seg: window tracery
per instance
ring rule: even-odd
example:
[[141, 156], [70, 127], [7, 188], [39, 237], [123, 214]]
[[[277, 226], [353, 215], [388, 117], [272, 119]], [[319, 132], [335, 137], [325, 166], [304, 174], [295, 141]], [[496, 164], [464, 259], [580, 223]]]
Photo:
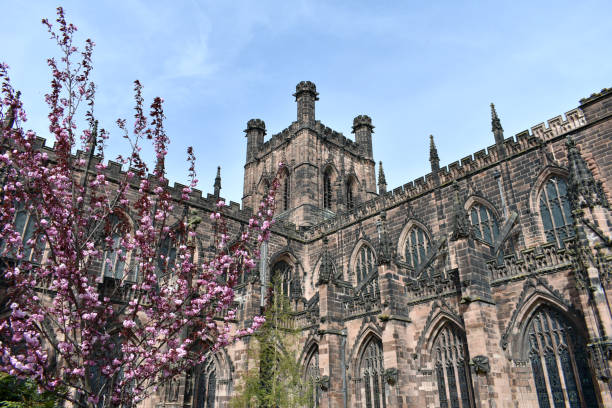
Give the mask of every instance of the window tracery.
[[551, 177], [545, 184], [540, 194], [539, 204], [540, 208], [540, 214], [546, 239], [546, 242], [556, 243], [558, 247], [563, 248], [565, 245], [564, 240], [574, 236], [573, 221], [570, 204], [568, 199], [567, 184], [565, 180], [559, 177]]
[[201, 364], [195, 382], [194, 408], [215, 408], [215, 402], [217, 383], [217, 372], [213, 354], [209, 354], [204, 363]]
[[294, 279], [293, 274], [293, 270], [292, 266], [285, 261], [281, 260], [282, 261], [277, 262], [272, 269], [271, 279], [271, 283], [276, 283], [280, 284], [283, 295], [288, 298], [292, 298], [292, 292], [295, 291], [295, 286], [300, 282], [293, 282]]
[[476, 237], [484, 241], [492, 246], [499, 235], [499, 227], [498, 222], [492, 210], [488, 207], [479, 203], [475, 203], [471, 208], [469, 213], [473, 230]]
[[355, 262], [355, 274], [357, 279], [357, 283], [359, 283], [366, 279], [375, 269], [376, 265], [374, 253], [371, 247], [367, 244], [363, 244], [359, 250], [356, 257]]
[[[39, 237], [36, 244], [33, 243], [36, 231], [36, 217], [26, 209], [23, 204], [19, 204], [14, 218], [14, 231], [20, 234], [23, 246], [23, 252], [21, 261], [38, 262], [42, 261], [42, 257], [45, 246], [42, 237]], [[0, 241], [0, 253], [4, 251], [6, 246], [4, 242]], [[7, 255], [12, 258], [16, 258], [16, 254], [12, 252]]]
[[384, 377], [383, 354], [382, 344], [380, 340], [372, 336], [368, 341], [361, 356], [359, 368], [360, 378], [363, 385], [363, 393], [365, 400], [365, 406], [368, 408], [386, 408]]
[[454, 325], [447, 323], [440, 331], [437, 336], [432, 349], [438, 392], [440, 408], [467, 408], [474, 407], [473, 394], [468, 363], [469, 359], [465, 337], [461, 331]]
[[423, 229], [416, 225], [413, 225], [406, 236], [406, 239], [404, 249], [404, 254], [406, 262], [410, 264], [414, 268], [421, 264], [430, 250], [431, 245], [430, 240], [427, 234]]
[[543, 306], [535, 312], [527, 326], [524, 347], [527, 352], [531, 367], [540, 408], [556, 407], [566, 407], [566, 399], [571, 408], [598, 406], [583, 340], [576, 333], [572, 326], [560, 312], [548, 306]]

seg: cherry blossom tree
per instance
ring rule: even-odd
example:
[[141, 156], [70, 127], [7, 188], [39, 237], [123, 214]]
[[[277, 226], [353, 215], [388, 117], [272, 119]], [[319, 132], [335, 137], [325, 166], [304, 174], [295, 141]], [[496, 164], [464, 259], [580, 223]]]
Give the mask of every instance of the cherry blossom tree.
[[[274, 182], [259, 208], [230, 247], [224, 201], [219, 201], [207, 220], [189, 211], [188, 203], [196, 183], [195, 160], [191, 147], [188, 151], [190, 182], [179, 197], [173, 197], [163, 167], [169, 140], [164, 130], [163, 99], [155, 98], [147, 116], [139, 82], [135, 82], [135, 121], [132, 129], [124, 119], [117, 122], [132, 151], [117, 159], [129, 170], [112, 178], [103, 157], [109, 134], [98, 126], [94, 112], [95, 85], [91, 81], [93, 41], [87, 40], [81, 51], [74, 43], [75, 26], [66, 21], [63, 9], [58, 7], [56, 24], [42, 20], [60, 50], [60, 58], [47, 60], [52, 73], [51, 90], [45, 97], [49, 108], [49, 130], [55, 140], [54, 149], [45, 149], [34, 132], [22, 130], [26, 117], [19, 95], [10, 84], [7, 65], [1, 64], [0, 137], [0, 267], [3, 277], [0, 293], [5, 305], [5, 316], [0, 322], [0, 370], [22, 379], [34, 381], [42, 391], [51, 391], [79, 407], [131, 406], [147, 397], [158, 385], [203, 362], [207, 354], [258, 328], [265, 319], [256, 317], [251, 327], [234, 328], [233, 288], [240, 274], [250, 272], [256, 265], [246, 246], [253, 245], [256, 258], [258, 245], [269, 238], [278, 181]], [[215, 255], [194, 258], [196, 235], [204, 228], [214, 228]], [[155, 153], [155, 167], [151, 173], [140, 154], [143, 143], [152, 142]], [[168, 240], [172, 241], [173, 251], [168, 251]]]

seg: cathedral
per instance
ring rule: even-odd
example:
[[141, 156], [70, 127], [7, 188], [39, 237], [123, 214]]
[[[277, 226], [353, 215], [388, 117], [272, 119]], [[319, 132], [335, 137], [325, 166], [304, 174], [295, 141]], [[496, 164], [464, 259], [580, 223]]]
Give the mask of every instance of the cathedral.
[[[238, 326], [243, 325], [261, 310], [266, 287], [274, 276], [282, 278], [282, 288], [294, 308], [294, 323], [302, 335], [298, 351], [304, 374], [315, 385], [313, 407], [435, 407], [450, 408], [483, 407], [612, 407], [611, 359], [612, 355], [612, 281], [612, 215], [609, 204], [612, 192], [612, 88], [580, 100], [579, 107], [506, 139], [495, 107], [491, 104], [492, 145], [441, 168], [433, 136], [430, 141], [431, 174], [388, 190], [382, 166], [373, 159], [373, 119], [363, 114], [354, 118], [351, 139], [325, 126], [314, 114], [319, 95], [314, 84], [305, 80], [296, 86], [297, 120], [267, 140], [264, 120], [250, 119], [245, 130], [247, 147], [242, 205], [232, 203], [227, 214], [237, 232], [262, 198], [275, 175], [277, 162], [285, 162], [277, 204], [277, 220], [271, 240], [263, 247], [257, 274], [243, 278], [237, 288]], [[157, 407], [226, 407], [241, 375], [248, 369], [248, 337], [211, 357], [201, 371], [170, 385], [150, 402]], [[199, 198], [193, 205], [210, 210], [222, 186], [217, 176], [214, 195]]]
[[[257, 268], [235, 286], [236, 327], [246, 327], [261, 313], [271, 280], [280, 278], [284, 295], [290, 300], [294, 325], [300, 338], [296, 351], [304, 377], [313, 388], [311, 407], [340, 408], [434, 407], [449, 408], [571, 408], [612, 407], [612, 145], [612, 88], [580, 100], [578, 107], [507, 139], [495, 107], [491, 105], [492, 145], [442, 167], [433, 137], [429, 140], [431, 172], [401, 186], [388, 189], [382, 164], [375, 161], [373, 145], [374, 125], [369, 115], [355, 116], [350, 138], [325, 126], [315, 115], [319, 94], [313, 82], [305, 81], [296, 85], [297, 118], [287, 128], [267, 138], [265, 121], [251, 118], [246, 125], [246, 151], [242, 204], [231, 202], [224, 210], [231, 236], [239, 234], [273, 181], [279, 161], [284, 163], [277, 195], [276, 220], [270, 240], [262, 246]], [[244, 374], [254, 367], [249, 356], [249, 336], [207, 357], [205, 364], [165, 385], [140, 405], [144, 408], [227, 408]], [[212, 195], [195, 190], [188, 201], [190, 211], [203, 215], [197, 230], [196, 259], [214, 251], [210, 216], [221, 196], [221, 177], [218, 171]], [[118, 163], [108, 162], [108, 179], [118, 179], [123, 170]], [[99, 272], [112, 280], [115, 263]], [[180, 198], [184, 186], [175, 184], [170, 193]]]

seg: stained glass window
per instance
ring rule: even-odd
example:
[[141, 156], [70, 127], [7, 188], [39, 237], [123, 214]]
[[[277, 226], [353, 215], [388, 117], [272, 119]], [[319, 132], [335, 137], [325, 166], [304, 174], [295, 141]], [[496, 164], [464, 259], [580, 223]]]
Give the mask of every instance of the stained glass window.
[[430, 249], [430, 242], [429, 238], [423, 229], [417, 226], [413, 226], [408, 232], [405, 245], [405, 260], [414, 268], [415, 268], [422, 263]]
[[361, 357], [360, 366], [360, 370], [361, 380], [364, 386], [363, 394], [365, 399], [365, 406], [368, 408], [386, 408], [384, 377], [383, 355], [382, 344], [378, 339], [371, 337], [368, 342]]
[[456, 327], [450, 324], [446, 324], [442, 329], [437, 336], [432, 350], [435, 362], [434, 362], [439, 400], [441, 408], [468, 408], [474, 406], [472, 387], [468, 363], [469, 360], [467, 350], [465, 337], [461, 331]]
[[540, 195], [540, 213], [547, 242], [551, 242], [555, 243], [562, 249], [565, 245], [564, 240], [574, 236], [573, 221], [571, 210], [567, 194], [567, 184], [562, 178], [554, 177], [547, 181]]
[[159, 252], [158, 265], [159, 273], [164, 275], [170, 271], [174, 267], [176, 262], [177, 250], [176, 245], [173, 238], [169, 235], [162, 240]]
[[560, 312], [545, 305], [537, 310], [531, 319], [527, 327], [525, 340], [540, 408], [561, 407], [566, 407], [566, 399], [571, 408], [598, 407], [583, 339], [576, 334], [572, 326]]
[[358, 253], [356, 259], [355, 271], [358, 283], [362, 281], [370, 275], [375, 269], [375, 259], [373, 251], [369, 246], [364, 244], [360, 248]]
[[472, 206], [470, 212], [470, 217], [475, 236], [493, 246], [495, 240], [499, 234], [499, 228], [497, 220], [491, 210], [485, 206], [477, 203]]

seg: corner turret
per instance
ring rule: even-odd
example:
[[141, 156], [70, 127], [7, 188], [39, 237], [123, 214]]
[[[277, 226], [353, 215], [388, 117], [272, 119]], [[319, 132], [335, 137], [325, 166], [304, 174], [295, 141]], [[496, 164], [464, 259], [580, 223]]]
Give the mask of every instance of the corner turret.
[[352, 131], [355, 135], [355, 141], [363, 151], [366, 158], [373, 159], [372, 146], [372, 135], [374, 127], [372, 124], [372, 121], [370, 117], [366, 115], [360, 115], [355, 117], [353, 121]]
[[296, 98], [297, 106], [297, 121], [301, 124], [313, 124], [315, 121], [315, 103], [318, 99], [318, 93], [315, 84], [309, 81], [302, 81], [296, 85], [296, 92], [292, 95]]
[[247, 141], [246, 163], [253, 161], [255, 157], [258, 150], [263, 143], [266, 133], [265, 122], [260, 119], [252, 119], [247, 122], [247, 129], [243, 131], [246, 133]]

